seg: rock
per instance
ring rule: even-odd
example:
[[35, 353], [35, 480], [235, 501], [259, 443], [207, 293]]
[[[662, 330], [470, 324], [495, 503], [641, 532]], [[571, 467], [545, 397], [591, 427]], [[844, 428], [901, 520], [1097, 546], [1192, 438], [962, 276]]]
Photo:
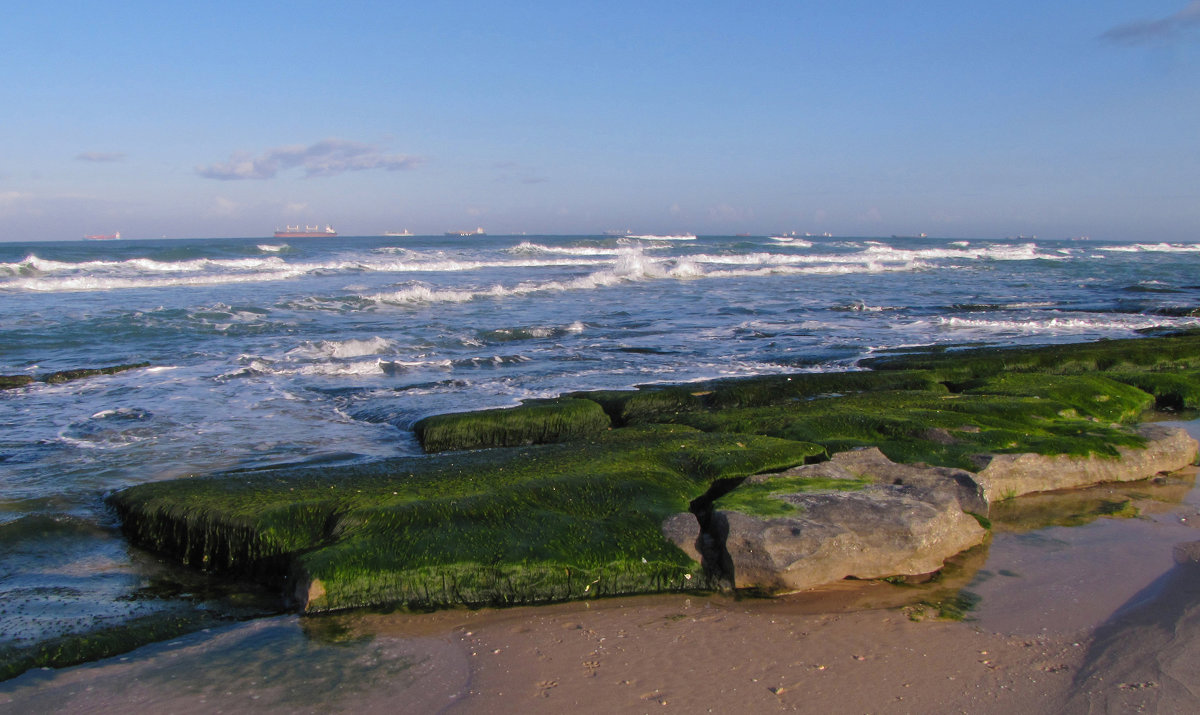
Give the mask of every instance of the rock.
[[0, 375], [0, 390], [7, 389], [11, 389], [24, 386], [30, 384], [34, 381], [32, 377], [27, 375]]
[[44, 375], [38, 379], [49, 384], [58, 384], [70, 381], [104, 375], [110, 375], [130, 370], [143, 368], [149, 366], [150, 362], [138, 362], [140, 363], [127, 364], [98, 368], [79, 369], [55, 372]]
[[663, 535], [695, 559], [708, 564], [714, 559], [705, 549], [707, 541], [715, 542], [725, 564], [723, 576], [736, 588], [758, 588], [773, 592], [801, 590], [850, 577], [865, 579], [930, 573], [941, 569], [945, 559], [982, 542], [987, 532], [966, 510], [986, 512], [981, 490], [967, 471], [942, 468], [923, 468], [892, 463], [876, 448], [839, 453], [830, 462], [793, 469], [779, 475], [760, 475], [750, 478], [760, 482], [775, 477], [869, 478], [876, 483], [856, 491], [830, 491], [776, 495], [799, 509], [797, 513], [778, 517], [759, 517], [722, 509], [713, 514], [709, 533], [703, 535], [694, 515], [678, 513], [663, 524]]
[[[943, 504], [950, 500], [956, 501], [962, 510], [982, 515], [988, 514], [988, 503], [975, 474], [962, 469], [908, 465], [893, 462], [876, 447], [851, 450], [835, 454], [828, 462], [800, 467], [785, 472], [778, 476], [800, 476], [834, 478], [870, 478], [874, 483], [906, 487], [905, 492], [930, 503]], [[760, 481], [775, 475], [757, 475], [749, 479]]]
[[1183, 429], [1157, 424], [1141, 426], [1137, 433], [1148, 441], [1144, 449], [1118, 447], [1119, 457], [1022, 454], [984, 455], [981, 460], [987, 464], [976, 474], [988, 502], [1009, 498], [1032, 492], [1081, 487], [1106, 482], [1135, 481], [1178, 470], [1190, 465], [1197, 456], [1198, 442]]
[[[752, 475], [746, 482], [766, 483], [779, 478], [866, 479], [873, 483], [858, 491], [825, 491], [774, 495], [799, 509], [795, 515], [763, 517], [725, 510], [715, 511], [704, 534], [694, 514], [676, 514], [663, 523], [663, 535], [695, 559], [721, 572], [721, 576], [735, 587], [782, 591], [800, 590], [849, 577], [864, 579], [930, 573], [941, 568], [945, 559], [982, 542], [987, 532], [972, 515], [986, 516], [990, 501], [1031, 492], [1088, 486], [1103, 482], [1140, 480], [1184, 468], [1196, 457], [1198, 442], [1181, 429], [1151, 423], [1138, 429], [1147, 442], [1145, 449], [1120, 448], [1118, 458], [1054, 456], [1032, 454], [988, 455], [987, 465], [978, 475], [962, 469], [896, 464], [875, 447], [837, 453], [827, 462], [794, 468], [781, 473]], [[1200, 563], [1200, 541], [1177, 546], [1175, 557], [1180, 564]]]

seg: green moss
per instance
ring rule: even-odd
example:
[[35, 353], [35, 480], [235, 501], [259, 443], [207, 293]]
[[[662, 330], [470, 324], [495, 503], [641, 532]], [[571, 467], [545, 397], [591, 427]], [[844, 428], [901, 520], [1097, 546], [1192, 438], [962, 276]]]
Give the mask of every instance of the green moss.
[[870, 484], [871, 480], [814, 478], [810, 477], [781, 477], [758, 482], [742, 484], [714, 502], [714, 508], [723, 510], [740, 512], [748, 515], [768, 518], [796, 513], [799, 508], [775, 496], [779, 494], [800, 493], [808, 493], [820, 491], [856, 491]]
[[971, 611], [975, 610], [982, 599], [978, 594], [964, 589], [960, 591], [952, 597], [939, 601], [927, 604], [936, 611], [938, 619], [960, 621], [966, 620]]
[[1024, 347], [1002, 348], [989, 347], [950, 351], [942, 349], [931, 349], [904, 355], [889, 355], [860, 361], [860, 365], [876, 370], [934, 370], [947, 379], [994, 376], [1004, 372], [1043, 372], [1061, 374], [1073, 374], [1112, 371], [1183, 370], [1200, 369], [1200, 332], [1184, 332], [1174, 335], [1151, 338], [1138, 338], [1030, 348]]
[[577, 392], [569, 396], [599, 403], [617, 426], [670, 422], [680, 415], [701, 411], [744, 407], [782, 405], [816, 397], [883, 390], [927, 390], [937, 392], [947, 391], [932, 372], [877, 372], [855, 371], [838, 373], [806, 373], [726, 379], [671, 386], [645, 386], [637, 390]]
[[571, 443], [453, 454], [430, 458], [391, 460], [352, 466], [269, 470], [137, 485], [110, 498], [132, 539], [200, 566], [251, 573], [280, 585], [318, 581], [324, 592], [309, 604], [310, 611], [392, 603], [419, 608], [457, 604], [524, 603], [707, 586], [699, 566], [661, 536], [661, 523], [668, 515], [683, 511], [715, 481], [794, 466], [823, 451], [819, 446], [763, 437], [707, 434], [686, 427], [661, 425], [602, 433]]
[[677, 414], [703, 409], [704, 403], [701, 398], [707, 388], [700, 384], [695, 385], [646, 387], [636, 390], [600, 391], [571, 393], [571, 397], [594, 401], [601, 405], [616, 426], [624, 426], [668, 422]]
[[64, 636], [29, 646], [12, 645], [0, 647], [0, 681], [7, 680], [33, 668], [60, 668], [110, 657], [128, 652], [147, 644], [180, 636], [219, 623], [213, 616], [201, 614], [182, 616], [158, 615], [144, 617], [124, 624], [83, 633]]
[[1189, 370], [1176, 372], [1147, 372], [1115, 371], [1104, 374], [1112, 380], [1133, 386], [1153, 396], [1159, 409], [1184, 410], [1200, 409], [1200, 371]]
[[[1007, 395], [967, 394], [957, 395], [900, 391], [862, 394], [812, 400], [785, 407], [750, 408], [686, 415], [680, 421], [707, 431], [765, 435], [824, 445], [830, 453], [866, 446], [877, 446], [893, 461], [909, 463], [917, 462], [973, 469], [972, 455], [991, 452], [1034, 452], [1048, 454], [1099, 455], [1116, 456], [1118, 446], [1141, 446], [1145, 442], [1127, 431], [1076, 416], [1071, 405], [1052, 399]], [[1112, 383], [1118, 393], [1129, 388]]]
[[933, 373], [925, 371], [903, 371], [885, 372], [854, 371], [835, 373], [811, 373], [765, 376], [723, 380], [708, 383], [710, 391], [704, 398], [706, 408], [715, 410], [744, 407], [782, 405], [817, 397], [898, 390], [944, 393], [948, 390], [938, 381]]
[[1007, 373], [982, 381], [965, 391], [970, 394], [1024, 397], [1051, 400], [1062, 405], [1068, 416], [1088, 417], [1109, 422], [1131, 422], [1152, 406], [1155, 400], [1151, 395], [1125, 382], [1119, 382], [1100, 375], [1051, 375], [1020, 373]]
[[519, 407], [430, 416], [414, 424], [414, 431], [423, 448], [428, 452], [551, 443], [579, 438], [608, 429], [612, 423], [598, 403], [588, 400], [562, 398], [553, 400], [530, 401]]

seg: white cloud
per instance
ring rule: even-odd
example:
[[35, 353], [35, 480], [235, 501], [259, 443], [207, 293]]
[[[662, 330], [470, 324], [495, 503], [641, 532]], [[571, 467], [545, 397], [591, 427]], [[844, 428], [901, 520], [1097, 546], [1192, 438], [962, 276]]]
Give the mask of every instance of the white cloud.
[[1174, 39], [1183, 31], [1191, 27], [1200, 25], [1200, 0], [1192, 0], [1180, 11], [1161, 19], [1137, 21], [1120, 25], [1110, 29], [1101, 36], [1103, 39], [1121, 44], [1141, 44], [1168, 41]]
[[76, 155], [75, 159], [80, 161], [101, 163], [110, 162], [118, 162], [124, 160], [126, 155], [118, 152], [100, 152], [91, 151], [87, 152], [82, 152]]
[[239, 203], [224, 197], [218, 196], [213, 199], [213, 213], [219, 216], [232, 216], [236, 214], [240, 208]]
[[377, 169], [396, 170], [413, 168], [420, 163], [420, 158], [398, 154], [386, 154], [378, 146], [337, 139], [326, 139], [307, 146], [297, 145], [273, 148], [256, 157], [242, 153], [236, 154], [227, 161], [197, 167], [196, 172], [203, 177], [222, 180], [255, 179], [271, 179], [281, 171], [301, 167], [306, 177], [332, 176], [346, 172]]

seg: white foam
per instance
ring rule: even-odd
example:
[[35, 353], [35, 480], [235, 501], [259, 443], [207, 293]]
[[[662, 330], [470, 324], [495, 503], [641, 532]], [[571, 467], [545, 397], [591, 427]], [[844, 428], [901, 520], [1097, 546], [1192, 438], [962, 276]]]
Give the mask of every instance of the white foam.
[[1063, 333], [1114, 330], [1112, 329], [1139, 330], [1151, 328], [1196, 326], [1200, 325], [1200, 319], [1138, 316], [1131, 315], [1096, 318], [1072, 318], [1060, 317], [1024, 320], [988, 320], [953, 317], [938, 318], [937, 325], [953, 329], [981, 329], [989, 331], [1029, 333]]
[[284, 251], [291, 247], [287, 244], [274, 245], [268, 244], [260, 244], [256, 247], [261, 251], [266, 252], [272, 252], [272, 253]]
[[365, 340], [353, 339], [341, 341], [322, 341], [314, 343], [309, 342], [287, 352], [286, 355], [311, 359], [333, 358], [342, 359], [383, 354], [394, 350], [396, 345], [394, 341], [379, 337], [375, 337]]
[[538, 253], [583, 256], [610, 256], [615, 255], [622, 249], [593, 246], [551, 246], [524, 241], [514, 247], [507, 249], [507, 252], [513, 254]]
[[2, 287], [32, 292], [82, 292], [127, 289], [195, 286], [263, 282], [285, 280], [303, 274], [299, 271], [272, 273], [216, 274], [175, 278], [108, 278], [89, 276], [58, 278], [40, 278], [22, 279], [5, 283]]
[[1163, 242], [1155, 244], [1133, 244], [1118, 246], [1105, 246], [1097, 247], [1097, 251], [1116, 252], [1128, 252], [1132, 253], [1143, 252], [1186, 253], [1200, 252], [1200, 244], [1170, 244]]

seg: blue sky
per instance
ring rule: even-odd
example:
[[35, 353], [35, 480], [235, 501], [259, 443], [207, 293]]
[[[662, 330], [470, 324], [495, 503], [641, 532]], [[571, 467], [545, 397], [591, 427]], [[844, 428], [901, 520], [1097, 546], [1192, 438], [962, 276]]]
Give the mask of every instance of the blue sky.
[[0, 241], [65, 240], [120, 230], [125, 237], [261, 236], [286, 223], [331, 223], [345, 236], [405, 229], [424, 234], [482, 226], [492, 233], [690, 232], [712, 234], [828, 231], [838, 235], [1038, 236], [1142, 240], [1200, 240], [1200, 0], [948, 2], [672, 2], [145, 2], [21, 3], [0, 27]]

